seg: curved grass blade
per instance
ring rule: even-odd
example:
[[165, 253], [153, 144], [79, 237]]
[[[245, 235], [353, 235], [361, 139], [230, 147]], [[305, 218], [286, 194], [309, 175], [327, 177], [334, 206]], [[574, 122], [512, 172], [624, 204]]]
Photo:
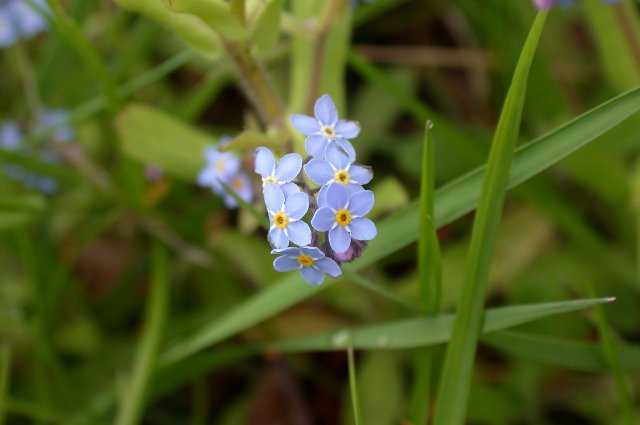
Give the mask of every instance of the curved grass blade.
[[137, 352], [134, 367], [127, 390], [123, 397], [115, 424], [120, 425], [133, 425], [140, 422], [152, 375], [156, 364], [157, 354], [164, 328], [167, 314], [169, 293], [167, 278], [167, 262], [166, 253], [161, 246], [157, 244], [153, 256], [153, 277], [151, 293], [147, 305], [144, 333]]
[[362, 423], [360, 409], [356, 377], [355, 361], [354, 356], [354, 351], [352, 347], [349, 347], [347, 351], [348, 357], [348, 367], [350, 390], [352, 405], [354, 420], [355, 425], [359, 425]]
[[502, 215], [502, 209], [507, 188], [513, 153], [518, 137], [525, 97], [529, 72], [546, 19], [546, 12], [540, 12], [535, 20], [519, 59], [495, 134], [489, 158], [487, 171], [473, 229], [466, 269], [464, 286], [460, 297], [452, 339], [448, 347], [440, 381], [434, 417], [434, 425], [462, 425], [465, 419], [470, 389], [477, 342], [482, 328], [485, 292], [488, 280], [490, 264], [496, 235]]
[[[403, 320], [343, 329], [305, 337], [285, 340], [267, 344], [265, 349], [289, 352], [325, 351], [339, 351], [349, 347], [356, 349], [405, 349], [435, 345], [447, 342], [451, 338], [455, 316], [451, 314], [444, 314], [438, 316]], [[489, 333], [521, 325], [553, 315], [581, 310], [612, 301], [610, 298], [601, 298], [512, 306], [488, 309], [482, 329], [482, 333]]]
[[[517, 149], [515, 155], [508, 185], [511, 189], [552, 166], [622, 122], [640, 110], [640, 89], [634, 89], [608, 101], [555, 130]], [[175, 343], [161, 358], [163, 364], [179, 361], [252, 326], [332, 286], [332, 282], [315, 288], [305, 284], [298, 276], [292, 274], [259, 293], [218, 320], [206, 326], [184, 340]], [[404, 210], [381, 222], [379, 226], [379, 236], [371, 242], [363, 256], [346, 268], [351, 271], [356, 271], [373, 264], [388, 255], [416, 241], [418, 222], [417, 204], [413, 203]], [[480, 167], [448, 184], [436, 191], [435, 224], [441, 227], [470, 212], [476, 205], [486, 167]]]

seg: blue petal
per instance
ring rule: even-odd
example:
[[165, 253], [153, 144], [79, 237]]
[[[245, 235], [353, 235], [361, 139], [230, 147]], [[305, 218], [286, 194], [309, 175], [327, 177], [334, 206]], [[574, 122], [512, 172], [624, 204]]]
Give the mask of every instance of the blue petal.
[[305, 174], [315, 183], [319, 185], [324, 185], [333, 178], [334, 172], [332, 167], [327, 161], [318, 159], [313, 159], [304, 166]]
[[375, 225], [370, 219], [366, 218], [357, 218], [352, 220], [349, 226], [351, 233], [352, 238], [358, 240], [363, 240], [367, 241], [375, 238], [377, 234], [377, 230]]
[[299, 192], [286, 198], [285, 205], [285, 212], [287, 216], [291, 219], [295, 220], [299, 220], [305, 215], [308, 210], [309, 206], [309, 199], [307, 194], [303, 192]]
[[297, 257], [300, 253], [300, 248], [298, 247], [286, 247], [288, 248], [276, 249], [272, 249], [271, 254], [276, 254], [281, 255], [292, 256]]
[[353, 194], [365, 190], [363, 187], [357, 184], [355, 184], [351, 183], [346, 186], [348, 190], [350, 198]]
[[216, 175], [212, 167], [207, 167], [201, 171], [198, 176], [197, 181], [200, 186], [203, 186], [208, 187], [212, 185], [215, 179], [216, 180], [217, 179]]
[[339, 139], [341, 138], [335, 140], [335, 142], [338, 146], [348, 157], [351, 162], [354, 162], [356, 158], [356, 154], [355, 150], [350, 142], [345, 139]]
[[352, 195], [349, 201], [349, 209], [352, 215], [361, 217], [367, 214], [372, 208], [375, 200], [373, 192], [369, 190], [363, 190]]
[[290, 119], [292, 126], [306, 136], [312, 135], [318, 133], [320, 130], [320, 125], [315, 118], [304, 115], [293, 114]]
[[360, 131], [360, 127], [358, 123], [354, 121], [339, 120], [335, 128], [336, 136], [347, 139], [351, 139], [355, 138], [359, 135]]
[[341, 170], [346, 169], [352, 162], [346, 152], [342, 149], [335, 143], [331, 143], [327, 148], [326, 154], [326, 158], [336, 169]]
[[14, 29], [11, 21], [11, 17], [7, 16], [5, 13], [0, 16], [0, 47], [6, 47], [11, 45], [15, 43], [17, 34]]
[[351, 242], [351, 238], [347, 230], [341, 226], [337, 226], [329, 232], [329, 242], [332, 249], [337, 253], [342, 253], [346, 251], [349, 247]]
[[311, 221], [312, 226], [318, 231], [323, 232], [329, 231], [335, 222], [335, 213], [328, 207], [320, 207], [315, 213]]
[[320, 159], [324, 159], [325, 152], [328, 141], [322, 136], [318, 135], [313, 135], [306, 138], [305, 143], [305, 149], [308, 155]]
[[219, 152], [215, 147], [209, 146], [204, 149], [204, 156], [208, 164], [211, 164], [215, 162], [218, 157], [219, 153]]
[[327, 196], [326, 198], [327, 191], [329, 187], [330, 186], [326, 185], [322, 187], [321, 187], [317, 195], [317, 201], [318, 207], [328, 206], [327, 203]]
[[20, 131], [18, 127], [15, 123], [11, 122], [6, 122], [0, 126], [0, 148], [6, 150], [16, 150], [22, 142], [22, 136]]
[[338, 116], [337, 111], [335, 105], [333, 101], [329, 95], [325, 94], [319, 98], [316, 102], [314, 106], [314, 110], [315, 116], [321, 124], [327, 126], [331, 126], [335, 125], [338, 120]]
[[291, 153], [282, 157], [278, 163], [275, 174], [278, 180], [284, 182], [290, 182], [297, 177], [302, 167], [302, 160], [301, 156], [295, 153]]
[[281, 256], [276, 258], [273, 262], [273, 266], [276, 271], [281, 272], [286, 272], [298, 269], [300, 268], [300, 264], [295, 257], [288, 256], [284, 255], [286, 256]]
[[289, 239], [295, 244], [301, 246], [309, 245], [311, 242], [311, 231], [309, 227], [306, 222], [300, 221], [294, 221], [289, 223], [287, 227], [287, 231]]
[[322, 272], [334, 278], [339, 277], [342, 273], [340, 266], [331, 258], [325, 257], [315, 262], [315, 266]]
[[305, 247], [300, 247], [299, 249], [303, 254], [307, 255], [313, 259], [318, 260], [324, 257], [325, 257], [325, 255], [319, 248], [311, 246], [303, 246]]
[[296, 183], [286, 183], [280, 186], [285, 196], [285, 199], [294, 194], [297, 193], [301, 192], [301, 190]]
[[346, 207], [349, 201], [349, 195], [347, 189], [343, 185], [334, 183], [327, 188], [326, 197], [327, 205], [336, 210], [342, 209]]
[[268, 239], [274, 248], [279, 249], [288, 247], [289, 243], [289, 239], [283, 230], [274, 226], [268, 233]]
[[324, 277], [323, 273], [311, 267], [303, 267], [300, 271], [304, 280], [311, 284], [315, 285], [319, 285], [324, 281]]
[[353, 181], [360, 185], [364, 185], [369, 183], [373, 177], [373, 173], [369, 166], [367, 167], [359, 165], [352, 165], [349, 169], [349, 173], [352, 181]]
[[277, 185], [266, 185], [263, 190], [265, 203], [268, 211], [273, 212], [277, 212], [282, 210], [284, 206], [285, 197], [283, 192], [281, 188]]
[[264, 147], [260, 147], [256, 149], [255, 166], [255, 172], [263, 177], [269, 176], [273, 174], [275, 167], [275, 159], [273, 153], [268, 148]]

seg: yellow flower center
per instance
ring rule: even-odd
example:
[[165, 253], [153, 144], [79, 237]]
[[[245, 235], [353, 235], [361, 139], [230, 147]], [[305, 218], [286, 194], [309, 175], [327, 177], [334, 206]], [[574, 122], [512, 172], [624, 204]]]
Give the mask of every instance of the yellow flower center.
[[301, 266], [305, 267], [309, 267], [313, 265], [314, 264], [314, 260], [310, 257], [306, 255], [302, 254], [297, 257], [297, 260]]
[[335, 173], [334, 177], [335, 181], [344, 185], [345, 185], [349, 184], [350, 180], [350, 175], [347, 170], [339, 170]]
[[333, 128], [327, 126], [323, 126], [321, 130], [324, 136], [330, 139], [334, 139], [336, 136], [335, 132]]
[[215, 163], [214, 168], [215, 166], [216, 171], [220, 173], [224, 172], [224, 171], [226, 167], [225, 160], [223, 159], [218, 159]]
[[283, 229], [287, 227], [289, 222], [289, 220], [286, 214], [282, 211], [276, 213], [273, 218], [273, 224], [277, 227], [281, 229]]
[[232, 181], [232, 186], [234, 189], [239, 190], [243, 188], [244, 186], [244, 182], [242, 179], [238, 178], [237, 178]]
[[271, 175], [271, 176], [264, 177], [262, 178], [263, 184], [263, 186], [266, 186], [268, 184], [276, 184], [277, 182], [277, 180], [275, 176]]
[[336, 212], [336, 221], [340, 226], [344, 227], [348, 225], [352, 220], [352, 217], [350, 211], [345, 209], [341, 209]]

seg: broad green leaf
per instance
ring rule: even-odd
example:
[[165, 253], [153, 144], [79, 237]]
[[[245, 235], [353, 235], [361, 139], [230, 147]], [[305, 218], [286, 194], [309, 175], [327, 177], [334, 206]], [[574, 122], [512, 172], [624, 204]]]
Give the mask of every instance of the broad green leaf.
[[[482, 339], [483, 343], [514, 357], [524, 360], [536, 362], [565, 369], [588, 372], [603, 372], [609, 369], [598, 344], [574, 341], [570, 341], [555, 337], [511, 331], [502, 331], [486, 335]], [[640, 346], [620, 345], [619, 352], [621, 369], [626, 372], [635, 372], [640, 371]]]
[[[344, 329], [316, 335], [267, 344], [267, 349], [278, 350], [287, 352], [332, 351], [342, 350], [350, 346], [356, 349], [380, 349], [384, 350], [395, 349], [406, 349], [441, 344], [448, 341], [451, 337], [455, 316], [450, 313], [436, 316], [404, 320]], [[482, 329], [482, 333], [489, 333], [517, 326], [554, 315], [576, 311], [588, 308], [611, 301], [611, 299], [601, 298], [512, 306], [488, 309]]]
[[234, 12], [230, 4], [222, 0], [164, 0], [173, 11], [195, 15], [203, 21], [212, 29], [223, 37], [230, 40], [239, 40], [245, 38], [247, 34], [244, 24]]
[[220, 48], [217, 35], [206, 24], [196, 17], [173, 12], [166, 7], [161, 0], [115, 0], [117, 4], [126, 9], [140, 13], [172, 30], [185, 41], [185, 43], [201, 54], [208, 57], [213, 57], [220, 53]]
[[[635, 89], [610, 100], [559, 128], [517, 149], [510, 175], [509, 187], [514, 187], [550, 167], [634, 114], [640, 111], [640, 89]], [[262, 291], [218, 320], [209, 324], [196, 333], [175, 344], [161, 357], [164, 363], [171, 363], [187, 357], [209, 346], [245, 330], [333, 285], [329, 283], [319, 287], [309, 287], [295, 274], [290, 274], [267, 289]], [[388, 255], [416, 241], [418, 224], [417, 204], [413, 204], [378, 224], [378, 237], [370, 243], [363, 256], [347, 267], [351, 271], [356, 271], [373, 264]], [[435, 212], [435, 223], [439, 228], [473, 210], [477, 201], [485, 171], [483, 166], [440, 188], [436, 193]]]
[[204, 158], [203, 154], [206, 146], [212, 142], [212, 138], [174, 119], [162, 112], [147, 106], [134, 104], [127, 107], [118, 117], [116, 127], [123, 144], [125, 154], [143, 163], [157, 166], [166, 172], [183, 178], [187, 180], [193, 180], [204, 164]]
[[126, 391], [123, 396], [115, 424], [120, 425], [132, 425], [140, 423], [150, 382], [156, 365], [157, 355], [166, 322], [169, 300], [169, 286], [167, 272], [167, 254], [161, 246], [157, 245], [154, 250], [153, 257], [153, 274], [151, 290], [147, 303], [143, 336], [138, 347], [134, 367]]
[[434, 425], [462, 425], [465, 419], [467, 406], [473, 371], [477, 341], [481, 332], [483, 320], [484, 301], [495, 240], [502, 214], [502, 209], [508, 184], [514, 149], [517, 143], [526, 93], [528, 76], [547, 15], [546, 12], [540, 12], [535, 20], [522, 52], [515, 71], [512, 83], [507, 95], [494, 137], [488, 163], [487, 171], [475, 219], [466, 267], [465, 282], [459, 299], [455, 325], [451, 341], [448, 346], [440, 381], [434, 417]]
[[251, 44], [259, 51], [265, 51], [274, 47], [277, 43], [280, 33], [280, 21], [283, 4], [283, 0], [269, 0], [262, 10], [261, 10], [251, 31]]

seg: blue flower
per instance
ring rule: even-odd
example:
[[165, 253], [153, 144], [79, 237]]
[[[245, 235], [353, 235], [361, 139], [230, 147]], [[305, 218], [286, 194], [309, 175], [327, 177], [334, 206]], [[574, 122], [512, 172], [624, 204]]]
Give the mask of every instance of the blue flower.
[[342, 272], [338, 264], [332, 259], [328, 257], [319, 249], [315, 247], [290, 247], [292, 248], [276, 249], [271, 253], [281, 255], [275, 259], [273, 263], [274, 269], [280, 272], [286, 272], [294, 270], [299, 270], [304, 280], [311, 284], [318, 285], [322, 283], [326, 274], [334, 278], [340, 276]]
[[51, 138], [56, 142], [70, 142], [75, 136], [73, 128], [69, 126], [68, 122], [69, 118], [69, 115], [67, 111], [60, 109], [41, 109], [38, 119], [38, 125], [35, 130], [38, 132], [44, 132], [51, 131]]
[[334, 183], [329, 186], [326, 193], [326, 204], [316, 211], [311, 222], [313, 227], [320, 232], [329, 232], [329, 244], [336, 253], [343, 253], [349, 248], [352, 239], [362, 241], [372, 240], [377, 234], [376, 225], [369, 219], [364, 217], [372, 208], [374, 204], [374, 194], [369, 190], [363, 190], [350, 194], [344, 185]]
[[373, 177], [373, 174], [370, 168], [359, 165], [354, 165], [352, 160], [345, 154], [341, 150], [334, 147], [327, 150], [327, 160], [317, 159], [313, 159], [304, 166], [305, 173], [314, 183], [323, 186], [318, 195], [318, 202], [321, 206], [325, 203], [326, 191], [331, 184], [335, 183], [343, 185], [352, 193], [363, 190], [361, 186], [370, 182]]
[[349, 140], [358, 136], [360, 131], [359, 123], [353, 121], [339, 120], [336, 107], [334, 103], [329, 95], [323, 95], [316, 102], [314, 108], [315, 117], [311, 117], [297, 114], [291, 116], [291, 123], [295, 128], [306, 136], [305, 147], [308, 154], [314, 158], [325, 159], [328, 147], [332, 145], [336, 145], [346, 153], [352, 162], [355, 160], [355, 151]]
[[[549, 9], [554, 6], [559, 6], [566, 7], [571, 6], [574, 2], [574, 0], [534, 0], [534, 5], [539, 9]], [[618, 3], [620, 0], [603, 0], [603, 2], [610, 4]]]
[[280, 249], [288, 247], [290, 241], [299, 246], [305, 246], [311, 244], [311, 231], [308, 225], [301, 220], [307, 212], [309, 207], [309, 199], [307, 194], [303, 192], [299, 192], [291, 194], [285, 197], [283, 190], [277, 185], [270, 184], [264, 187], [264, 197], [271, 225], [268, 234], [268, 238], [270, 242], [275, 249]]
[[[29, 38], [39, 34], [47, 29], [47, 20], [35, 10], [24, 0], [2, 0], [0, 3], [0, 47], [7, 47], [12, 45], [20, 39], [25, 38]], [[44, 10], [48, 10], [46, 0], [33, 0], [35, 6]]]
[[[245, 202], [250, 203], [253, 198], [253, 189], [251, 181], [245, 173], [238, 173], [230, 179], [227, 185], [228, 190], [233, 190], [237, 196]], [[225, 205], [229, 208], [237, 208], [238, 204], [236, 200], [232, 195], [225, 191], [224, 198]]]
[[204, 168], [200, 173], [197, 180], [199, 185], [210, 188], [216, 193], [223, 196], [226, 192], [222, 183], [228, 183], [233, 176], [236, 175], [240, 167], [240, 160], [235, 154], [226, 152], [220, 152], [216, 147], [206, 147], [204, 154], [206, 163]]
[[276, 185], [280, 186], [287, 196], [300, 191], [297, 185], [292, 182], [298, 175], [302, 167], [302, 157], [294, 152], [283, 156], [279, 161], [276, 161], [272, 151], [265, 147], [260, 147], [256, 149], [255, 168], [255, 172], [262, 177], [263, 188], [269, 185]]
[[15, 123], [11, 122], [5, 122], [0, 125], [0, 147], [1, 149], [13, 151], [18, 149], [21, 143], [22, 139], [22, 135], [19, 128]]

